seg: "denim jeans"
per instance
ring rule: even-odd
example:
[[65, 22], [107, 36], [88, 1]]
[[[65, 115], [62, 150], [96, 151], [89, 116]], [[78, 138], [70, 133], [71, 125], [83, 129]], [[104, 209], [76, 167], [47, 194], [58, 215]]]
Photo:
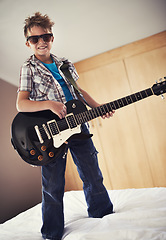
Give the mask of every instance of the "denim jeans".
[[[88, 209], [87, 208], [89, 217], [100, 218], [104, 216], [113, 212], [113, 206], [109, 197], [106, 189], [103, 184], [103, 177], [98, 165], [98, 161], [96, 148], [94, 146], [91, 138], [83, 139], [84, 140], [77, 139], [69, 141], [68, 146], [72, 155], [75, 164], [76, 164], [79, 175], [83, 182], [83, 188]], [[46, 238], [54, 240], [58, 240], [62, 238], [64, 227], [63, 200], [65, 181], [65, 177], [66, 157], [63, 157], [64, 153], [63, 155], [59, 156], [55, 161], [45, 166], [42, 166], [42, 211], [43, 225], [41, 230], [43, 238]], [[83, 124], [82, 128], [82, 132], [89, 133], [89, 132], [85, 124]]]

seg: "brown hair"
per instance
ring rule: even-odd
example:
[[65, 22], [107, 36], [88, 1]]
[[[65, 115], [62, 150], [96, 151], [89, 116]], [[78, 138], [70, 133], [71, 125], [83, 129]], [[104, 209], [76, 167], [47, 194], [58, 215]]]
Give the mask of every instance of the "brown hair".
[[36, 12], [34, 15], [34, 16], [29, 17], [25, 19], [24, 31], [24, 35], [26, 38], [28, 34], [28, 30], [32, 30], [30, 29], [35, 26], [39, 26], [45, 29], [48, 29], [51, 33], [52, 31], [52, 26], [54, 25], [54, 21], [53, 23], [48, 16], [47, 14], [43, 15], [39, 12]]

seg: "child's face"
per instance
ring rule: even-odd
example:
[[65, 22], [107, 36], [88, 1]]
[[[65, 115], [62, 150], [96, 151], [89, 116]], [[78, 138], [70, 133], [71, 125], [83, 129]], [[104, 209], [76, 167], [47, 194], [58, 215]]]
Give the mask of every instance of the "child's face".
[[[54, 37], [52, 36], [49, 42], [46, 42], [42, 39], [44, 38], [39, 38], [37, 43], [34, 44], [30, 42], [30, 40], [26, 42], [26, 45], [33, 50], [36, 57], [40, 60], [42, 60], [44, 56], [44, 58], [50, 57], [50, 51], [53, 43]], [[46, 30], [40, 27], [34, 26], [34, 28], [33, 26], [29, 32], [28, 30], [28, 37], [32, 36], [41, 35], [48, 33], [50, 33], [49, 30]]]

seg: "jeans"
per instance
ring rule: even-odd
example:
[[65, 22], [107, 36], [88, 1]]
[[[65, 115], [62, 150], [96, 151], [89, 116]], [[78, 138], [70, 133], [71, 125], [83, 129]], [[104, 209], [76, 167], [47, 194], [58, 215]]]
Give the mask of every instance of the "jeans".
[[[83, 139], [84, 140], [77, 139], [69, 141], [68, 145], [75, 164], [76, 164], [79, 175], [83, 182], [83, 188], [88, 209], [87, 208], [89, 217], [100, 218], [108, 214], [113, 213], [113, 206], [109, 197], [106, 189], [103, 184], [103, 177], [98, 165], [97, 151], [92, 142], [91, 138]], [[55, 161], [45, 166], [42, 166], [42, 213], [43, 225], [41, 230], [43, 238], [46, 238], [54, 240], [59, 240], [62, 238], [64, 227], [63, 200], [65, 182], [65, 178], [66, 158], [63, 153], [63, 155], [59, 156]], [[85, 133], [90, 133], [84, 123], [81, 130]]]

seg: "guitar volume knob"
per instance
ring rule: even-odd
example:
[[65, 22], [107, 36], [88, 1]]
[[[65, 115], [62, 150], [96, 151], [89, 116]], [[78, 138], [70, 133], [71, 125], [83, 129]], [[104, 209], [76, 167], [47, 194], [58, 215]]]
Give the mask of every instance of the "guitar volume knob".
[[43, 160], [43, 156], [41, 155], [39, 155], [38, 158], [39, 161], [42, 161]]
[[49, 157], [53, 158], [51, 157], [54, 157], [54, 153], [53, 152], [49, 152], [48, 156], [49, 154]]
[[30, 153], [32, 156], [36, 154], [36, 152], [33, 148], [31, 151], [30, 149]]
[[42, 145], [44, 146], [41, 146], [41, 150], [44, 151], [46, 151], [46, 146]]

